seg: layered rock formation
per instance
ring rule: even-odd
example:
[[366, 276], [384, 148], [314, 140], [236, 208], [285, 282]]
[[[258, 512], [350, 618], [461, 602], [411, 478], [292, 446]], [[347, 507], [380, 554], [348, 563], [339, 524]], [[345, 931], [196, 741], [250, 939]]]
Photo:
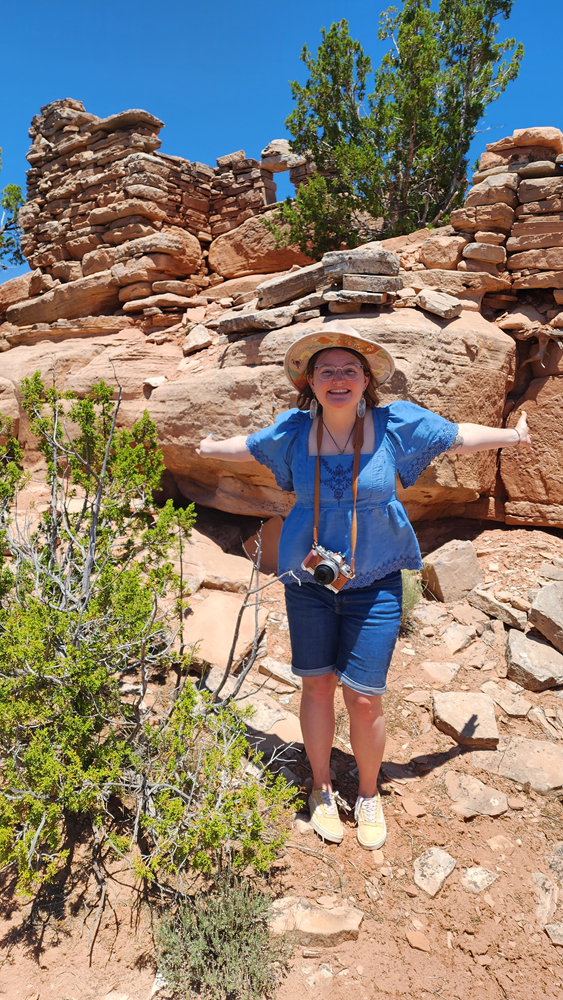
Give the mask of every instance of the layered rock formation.
[[280, 366], [290, 342], [336, 314], [368, 337], [385, 343], [397, 359], [397, 373], [381, 395], [382, 402], [405, 397], [455, 420], [501, 425], [515, 421], [522, 404], [528, 410], [535, 443], [534, 454], [492, 454], [438, 459], [402, 497], [413, 519], [449, 514], [563, 526], [562, 457], [557, 428], [561, 410], [563, 269], [563, 134], [556, 129], [528, 129], [488, 146], [463, 207], [453, 212], [450, 225], [331, 254], [313, 264], [295, 248], [279, 249], [267, 224], [275, 198], [274, 173], [287, 169], [297, 187], [315, 167], [292, 154], [285, 139], [270, 142], [255, 161], [241, 150], [218, 159], [216, 168], [159, 153], [161, 121], [144, 111], [128, 111], [102, 119], [85, 111], [80, 101], [66, 100], [48, 104], [32, 122], [28, 200], [22, 211], [23, 246], [33, 273], [0, 285], [0, 347], [3, 351], [0, 410], [17, 417], [29, 467], [39, 462], [19, 407], [18, 381], [36, 368], [82, 395], [100, 376], [124, 386], [123, 423], [129, 423], [146, 405], [157, 423], [173, 492], [225, 510], [263, 515], [288, 512], [294, 497], [282, 493], [265, 467], [199, 460], [193, 450], [205, 432], [225, 436], [257, 430], [296, 400]]

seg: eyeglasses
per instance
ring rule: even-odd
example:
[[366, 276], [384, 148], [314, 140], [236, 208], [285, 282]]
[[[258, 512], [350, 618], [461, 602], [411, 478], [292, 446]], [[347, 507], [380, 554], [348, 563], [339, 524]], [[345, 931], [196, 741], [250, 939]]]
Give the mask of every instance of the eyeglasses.
[[313, 366], [318, 372], [318, 376], [321, 381], [330, 381], [334, 379], [339, 371], [346, 381], [356, 381], [364, 371], [363, 366], [359, 363], [350, 363], [342, 367], [321, 364]]

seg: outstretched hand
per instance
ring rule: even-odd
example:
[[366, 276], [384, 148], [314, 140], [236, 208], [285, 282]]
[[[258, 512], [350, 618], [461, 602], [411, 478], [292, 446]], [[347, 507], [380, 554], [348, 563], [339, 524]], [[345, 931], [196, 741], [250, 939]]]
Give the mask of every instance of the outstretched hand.
[[532, 443], [527, 421], [527, 413], [523, 409], [516, 425], [516, 430], [520, 436], [520, 442], [530, 448], [532, 447]]
[[201, 440], [199, 447], [195, 449], [196, 454], [201, 457], [205, 457], [211, 454], [211, 450], [212, 450], [209, 446], [211, 443], [213, 435], [210, 433], [207, 437]]

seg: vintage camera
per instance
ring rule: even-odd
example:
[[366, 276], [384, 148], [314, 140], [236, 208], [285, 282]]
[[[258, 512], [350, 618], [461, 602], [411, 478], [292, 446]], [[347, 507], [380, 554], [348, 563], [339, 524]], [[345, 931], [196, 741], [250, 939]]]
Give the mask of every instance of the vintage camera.
[[312, 575], [316, 583], [326, 587], [336, 593], [340, 591], [346, 582], [355, 577], [349, 565], [345, 563], [342, 554], [333, 552], [317, 544], [308, 554], [302, 562], [302, 568]]

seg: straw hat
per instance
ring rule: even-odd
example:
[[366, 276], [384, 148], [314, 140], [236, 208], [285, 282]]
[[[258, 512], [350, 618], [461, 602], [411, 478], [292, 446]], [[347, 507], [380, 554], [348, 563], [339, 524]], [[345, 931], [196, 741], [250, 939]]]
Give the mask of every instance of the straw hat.
[[319, 351], [331, 348], [338, 348], [354, 350], [362, 355], [369, 366], [377, 384], [381, 385], [391, 378], [395, 369], [394, 360], [387, 350], [380, 344], [360, 336], [355, 329], [340, 321], [336, 320], [328, 323], [319, 330], [301, 337], [287, 351], [284, 361], [284, 370], [289, 380], [300, 392], [307, 384], [306, 372], [309, 359]]

